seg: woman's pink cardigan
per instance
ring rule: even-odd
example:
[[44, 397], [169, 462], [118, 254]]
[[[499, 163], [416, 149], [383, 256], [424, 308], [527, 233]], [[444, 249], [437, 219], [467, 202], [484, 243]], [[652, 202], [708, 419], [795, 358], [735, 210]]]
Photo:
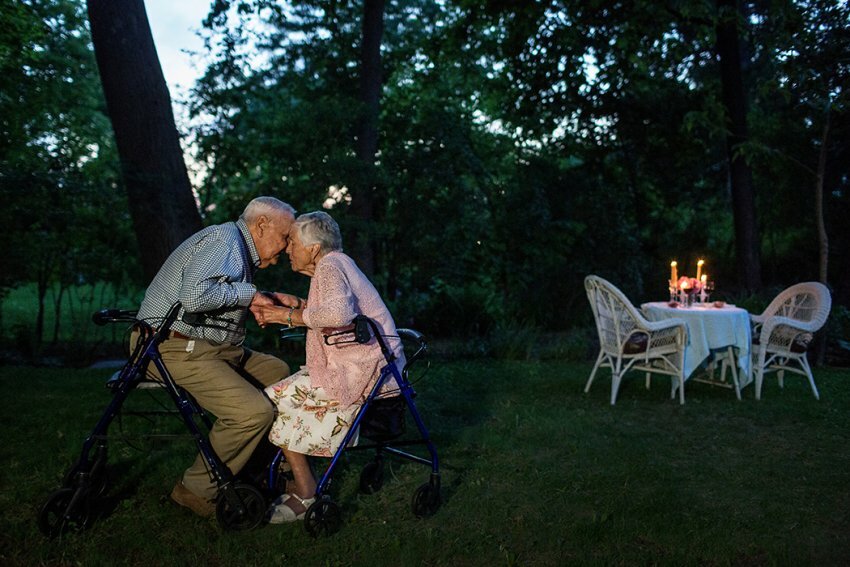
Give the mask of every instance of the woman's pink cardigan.
[[[383, 335], [390, 335], [385, 340], [387, 344], [399, 358], [399, 369], [405, 364], [403, 350], [392, 317], [377, 291], [351, 258], [342, 252], [330, 252], [318, 261], [311, 282], [306, 306], [303, 312], [303, 320], [308, 329], [306, 340], [306, 363], [313, 387], [321, 387], [344, 408], [363, 401], [373, 386], [386, 362], [375, 337], [367, 344], [350, 343], [328, 346], [324, 341], [324, 334], [350, 326], [355, 315], [362, 314], [376, 322]], [[330, 340], [351, 339], [354, 335], [345, 335]], [[395, 381], [391, 379], [390, 384], [395, 388]]]

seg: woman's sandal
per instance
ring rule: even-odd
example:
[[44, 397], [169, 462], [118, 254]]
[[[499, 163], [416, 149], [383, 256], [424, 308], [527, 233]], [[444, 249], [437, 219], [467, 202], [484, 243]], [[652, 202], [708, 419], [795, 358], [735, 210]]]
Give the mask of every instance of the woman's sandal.
[[[293, 522], [304, 519], [307, 510], [315, 501], [315, 497], [306, 499], [302, 498], [295, 494], [285, 494], [276, 499], [272, 508], [269, 520], [269, 524], [280, 524]], [[290, 498], [294, 498], [304, 506], [305, 510], [297, 515], [286, 503]]]

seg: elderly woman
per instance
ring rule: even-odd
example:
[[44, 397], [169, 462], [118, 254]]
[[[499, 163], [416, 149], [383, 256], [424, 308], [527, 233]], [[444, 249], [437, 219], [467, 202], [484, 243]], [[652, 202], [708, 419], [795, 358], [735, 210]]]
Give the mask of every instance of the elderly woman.
[[[377, 323], [382, 335], [395, 336], [397, 332], [392, 317], [376, 290], [350, 257], [342, 252], [340, 231], [337, 223], [325, 212], [313, 212], [298, 216], [290, 231], [287, 252], [293, 270], [311, 277], [309, 292], [306, 302], [285, 294], [277, 294], [284, 306], [261, 307], [256, 313], [261, 324], [275, 323], [307, 327], [306, 346], [306, 367], [265, 390], [279, 412], [268, 437], [271, 441], [282, 448], [293, 473], [294, 489], [275, 502], [270, 523], [283, 523], [303, 519], [307, 508], [313, 503], [317, 484], [307, 461], [307, 455], [330, 457], [336, 452], [365, 398], [374, 386], [385, 360], [374, 337], [369, 343], [325, 344], [324, 334], [350, 327], [356, 314], [365, 315]], [[404, 365], [401, 341], [389, 339], [388, 343]]]

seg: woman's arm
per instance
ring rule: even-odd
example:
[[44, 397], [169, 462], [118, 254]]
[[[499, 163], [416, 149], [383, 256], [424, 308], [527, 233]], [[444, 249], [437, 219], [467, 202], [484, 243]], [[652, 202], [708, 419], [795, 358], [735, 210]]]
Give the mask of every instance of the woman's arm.
[[297, 309], [290, 307], [275, 305], [258, 305], [251, 308], [254, 313], [257, 320], [263, 326], [268, 324], [275, 323], [292, 327], [297, 326], [303, 326], [304, 322], [302, 317], [303, 309]]
[[355, 307], [355, 298], [345, 274], [338, 266], [330, 262], [324, 262], [319, 265], [311, 283], [311, 303], [300, 314], [305, 325], [311, 328], [336, 328], [349, 325], [357, 314]]
[[277, 292], [265, 292], [282, 305], [288, 307], [293, 307], [297, 309], [301, 309], [306, 306], [306, 300], [295, 295]]

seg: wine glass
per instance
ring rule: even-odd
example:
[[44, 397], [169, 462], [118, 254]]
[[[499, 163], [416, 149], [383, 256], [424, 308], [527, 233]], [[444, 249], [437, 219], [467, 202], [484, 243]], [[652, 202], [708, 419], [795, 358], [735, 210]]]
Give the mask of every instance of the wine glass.
[[714, 291], [715, 287], [715, 281], [711, 280], [706, 282], [704, 286], [705, 294], [706, 300], [705, 298], [706, 303], [710, 302], [709, 295]]

